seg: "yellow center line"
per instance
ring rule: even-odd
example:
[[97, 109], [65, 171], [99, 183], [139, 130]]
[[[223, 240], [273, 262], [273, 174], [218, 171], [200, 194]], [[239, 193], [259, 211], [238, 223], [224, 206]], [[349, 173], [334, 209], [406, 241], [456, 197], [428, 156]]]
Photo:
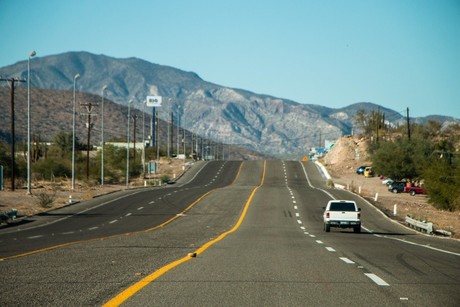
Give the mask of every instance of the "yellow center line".
[[[91, 239], [75, 241], [51, 246], [44, 248], [23, 253], [6, 257], [0, 258], [0, 261], [3, 261], [32, 255], [56, 249], [79, 244], [105, 240], [107, 239], [116, 238], [123, 236], [127, 236], [143, 232], [149, 232], [163, 227], [170, 223], [188, 211], [200, 201], [212, 192], [218, 188], [210, 190], [201, 196], [186, 208], [182, 211], [170, 219], [163, 223], [159, 225], [149, 229], [138, 231], [130, 232], [103, 237], [100, 237]], [[238, 171], [232, 184], [236, 181], [239, 176], [243, 163], [241, 163]]]
[[123, 291], [103, 305], [105, 307], [114, 306], [118, 306], [134, 295], [136, 293], [149, 284], [172, 269], [202, 253], [211, 246], [225, 238], [229, 234], [234, 232], [239, 228], [243, 221], [254, 196], [257, 190], [262, 187], [264, 182], [266, 169], [266, 161], [264, 161], [261, 181], [259, 185], [253, 189], [236, 224], [235, 224], [233, 228], [223, 233], [218, 237], [206, 243], [194, 252], [182, 258], [168, 264], [159, 269], [136, 283]]

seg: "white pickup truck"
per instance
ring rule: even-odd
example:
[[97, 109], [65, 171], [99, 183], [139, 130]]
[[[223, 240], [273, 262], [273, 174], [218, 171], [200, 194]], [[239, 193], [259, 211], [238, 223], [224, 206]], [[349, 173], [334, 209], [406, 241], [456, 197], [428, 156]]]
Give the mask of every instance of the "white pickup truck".
[[330, 200], [324, 210], [323, 216], [324, 226], [324, 231], [329, 232], [331, 227], [344, 228], [353, 228], [355, 233], [361, 233], [361, 216], [360, 212], [361, 210], [354, 201], [346, 200]]

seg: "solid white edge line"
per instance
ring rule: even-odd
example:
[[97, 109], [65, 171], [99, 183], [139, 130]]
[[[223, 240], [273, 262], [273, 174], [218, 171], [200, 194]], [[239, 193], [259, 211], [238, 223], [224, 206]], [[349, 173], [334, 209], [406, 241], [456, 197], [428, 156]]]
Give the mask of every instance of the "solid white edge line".
[[[379, 236], [386, 239], [390, 239], [413, 245], [426, 248], [440, 252], [457, 256], [460, 256], [460, 253], [457, 253], [441, 249], [437, 248], [427, 245], [417, 243], [401, 239], [397, 238], [393, 238], [388, 236]], [[378, 235], [373, 234], [376, 236]]]
[[[387, 236], [382, 236], [374, 233], [370, 230], [362, 226], [363, 229], [374, 236], [383, 238], [396, 240], [401, 242], [417, 246], [426, 248], [440, 252], [457, 256], [460, 256], [460, 253], [457, 253], [423, 244], [421, 244], [409, 241], [391, 237]], [[364, 198], [361, 195], [352, 193], [347, 190], [343, 190], [350, 193], [360, 198], [365, 202], [372, 208], [379, 213], [388, 220], [393, 223], [408, 229], [408, 228], [396, 221], [391, 219], [385, 215], [382, 211], [377, 208]], [[304, 166], [300, 161], [302, 167], [308, 183], [311, 188], [317, 189], [323, 192], [329, 196], [333, 199], [335, 199], [332, 194], [322, 189], [314, 187], [311, 183]], [[423, 235], [425, 234], [414, 231], [417, 235]], [[319, 168], [318, 164], [315, 165]]]

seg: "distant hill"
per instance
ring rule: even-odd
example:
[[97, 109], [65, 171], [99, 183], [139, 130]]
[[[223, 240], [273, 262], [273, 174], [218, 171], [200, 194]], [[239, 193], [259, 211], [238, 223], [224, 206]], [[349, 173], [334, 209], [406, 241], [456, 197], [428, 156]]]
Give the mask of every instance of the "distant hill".
[[[59, 132], [72, 133], [73, 91], [63, 90], [51, 90], [31, 88], [31, 136], [43, 142], [52, 141], [54, 136]], [[76, 96], [76, 138], [86, 144], [88, 133], [86, 124], [88, 111], [85, 105], [92, 104], [91, 117], [92, 128], [90, 139], [92, 145], [99, 146], [101, 141], [101, 97], [93, 94], [78, 92]], [[127, 141], [127, 107], [113, 102], [104, 98], [104, 138], [106, 142]], [[19, 152], [26, 148], [27, 130], [27, 89], [19, 86], [15, 91], [15, 137]], [[0, 86], [0, 141], [9, 143], [11, 139], [11, 129], [10, 88]], [[136, 127], [136, 139], [139, 143], [143, 138], [148, 139], [151, 125], [151, 114], [145, 114], [144, 119], [140, 110], [132, 109], [131, 116], [137, 116]], [[225, 146], [225, 156], [235, 160], [258, 159], [271, 157], [237, 146]], [[170, 123], [160, 120], [157, 128], [159, 132], [160, 146], [165, 146], [168, 134], [172, 140], [171, 153], [176, 153], [177, 135], [177, 126], [171, 127]], [[191, 143], [191, 133], [187, 130], [186, 135], [187, 148]], [[221, 151], [221, 145], [210, 144], [213, 149]], [[134, 123], [131, 122], [131, 142], [133, 142], [134, 135], [133, 130]], [[208, 145], [214, 139], [204, 139], [204, 144]], [[198, 144], [202, 143], [198, 138]]]
[[[305, 155], [311, 147], [317, 147], [326, 140], [334, 140], [345, 134], [350, 134], [353, 129], [353, 118], [358, 110], [375, 111], [379, 107], [389, 121], [394, 123], [403, 122], [403, 115], [372, 103], [357, 103], [344, 108], [334, 109], [317, 105], [301, 104], [288, 100], [261, 94], [256, 94], [246, 90], [230, 88], [202, 80], [196, 73], [183, 71], [175, 68], [151, 63], [137, 58], [120, 59], [83, 52], [70, 52], [51, 56], [34, 58], [31, 62], [31, 84], [33, 88], [60, 90], [59, 94], [42, 93], [41, 103], [51, 103], [46, 97], [52, 96], [70, 108], [70, 92], [73, 88], [74, 75], [78, 73], [82, 76], [77, 81], [78, 91], [100, 95], [103, 86], [108, 85], [105, 97], [120, 105], [125, 105], [134, 96], [136, 108], [141, 109], [146, 95], [161, 95], [165, 104], [160, 108], [160, 118], [169, 119], [171, 111], [175, 120], [180, 119], [180, 125], [199, 135], [222, 142], [244, 146], [249, 149], [266, 155], [289, 158]], [[27, 60], [0, 69], [0, 76], [27, 78]], [[116, 123], [122, 122], [124, 114], [113, 107], [115, 113], [107, 115]], [[2, 93], [1, 109], [3, 115], [7, 102]], [[441, 121], [454, 121], [455, 119], [447, 117], [436, 117]], [[3, 124], [0, 133], [7, 134], [8, 130]], [[43, 130], [52, 124], [43, 123]], [[426, 118], [414, 119], [423, 123]], [[94, 97], [95, 102], [101, 97]], [[1, 121], [6, 120], [2, 114]]]

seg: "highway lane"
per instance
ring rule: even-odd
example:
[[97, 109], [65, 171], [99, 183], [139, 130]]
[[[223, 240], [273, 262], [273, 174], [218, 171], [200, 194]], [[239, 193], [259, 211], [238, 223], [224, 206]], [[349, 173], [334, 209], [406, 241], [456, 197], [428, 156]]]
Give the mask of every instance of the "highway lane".
[[[242, 179], [223, 187], [219, 182], [214, 183], [220, 188], [212, 190], [189, 210], [164, 227], [98, 240], [87, 241], [17, 258], [10, 258], [0, 262], [0, 273], [4, 277], [0, 286], [0, 306], [44, 306], [62, 306], [67, 305], [98, 306], [123, 289], [145, 277], [153, 271], [195, 250], [197, 246], [201, 246], [212, 238], [233, 227], [240, 214], [243, 205], [253, 187], [253, 182], [259, 183], [260, 175], [254, 165], [245, 163], [236, 176]], [[215, 178], [215, 173], [207, 172], [208, 179]], [[124, 219], [119, 225], [128, 221]], [[188, 199], [187, 204], [194, 200]], [[195, 182], [200, 174], [191, 183]]]
[[[393, 238], [409, 239], [423, 245], [428, 238], [418, 235], [389, 221], [358, 197], [366, 228], [379, 230], [376, 234], [354, 234], [348, 230], [332, 230], [329, 234], [322, 231], [321, 208], [331, 196], [343, 198], [342, 191], [332, 190], [322, 191], [324, 181], [313, 164], [294, 161], [267, 161], [265, 179], [260, 187], [263, 171], [263, 161], [245, 161], [234, 183], [230, 185], [213, 190], [186, 213], [164, 227], [150, 231], [86, 242], [24, 257], [0, 261], [0, 273], [6, 277], [1, 285], [0, 305], [100, 305], [140, 282], [143, 288], [127, 297], [126, 305], [166, 306], [191, 304], [198, 305], [281, 305], [286, 306], [339, 304], [352, 305], [436, 305], [455, 306], [459, 299], [458, 256], [398, 241]], [[199, 248], [231, 230], [238, 221], [247, 204], [247, 212], [239, 228], [202, 252]], [[185, 257], [186, 261], [151, 282], [144, 282], [166, 266]], [[444, 244], [454, 252], [459, 244], [455, 242]], [[120, 226], [130, 220], [123, 218], [114, 225]], [[196, 258], [186, 255], [200, 251]], [[215, 177], [209, 174], [208, 181]], [[312, 189], [309, 182], [317, 187]], [[186, 193], [182, 191], [171, 195]]]
[[146, 230], [162, 224], [170, 220], [183, 211], [194, 201], [211, 190], [231, 184], [237, 173], [241, 162], [219, 162], [215, 161], [206, 164], [201, 168], [193, 168], [187, 176], [192, 181], [181, 183], [187, 179], [185, 178], [174, 185], [168, 185], [161, 188], [142, 189], [125, 191], [94, 199], [92, 201], [52, 211], [30, 218], [33, 222], [0, 230], [0, 258], [9, 257], [29, 252], [76, 242]]
[[[138, 306], [150, 301], [153, 305], [164, 306], [190, 304], [207, 306], [216, 305], [255, 306], [274, 305], [290, 306], [327, 305], [392, 306], [399, 304], [457, 306], [460, 299], [460, 258], [458, 241], [451, 241], [447, 244], [437, 243], [446, 251], [434, 250], [423, 246], [426, 238], [388, 220], [362, 199], [356, 198], [363, 210], [365, 227], [380, 229], [378, 234], [364, 231], [361, 235], [348, 230], [333, 230], [330, 234], [323, 231], [321, 218], [322, 208], [331, 196], [341, 198], [355, 197], [336, 190], [321, 191], [325, 184], [314, 165], [295, 162], [268, 161], [264, 183], [256, 192], [243, 223], [238, 230], [217, 242], [207, 250], [156, 279], [127, 300], [125, 305]], [[412, 244], [404, 243], [405, 236], [409, 236]], [[320, 189], [309, 185], [316, 183]], [[399, 242], [394, 237], [404, 237]]]
[[[335, 229], [325, 235], [319, 227], [314, 228], [314, 233], [321, 237], [324, 243], [334, 247], [337, 253], [353, 262], [355, 266], [374, 273], [387, 283], [394, 293], [393, 295], [413, 304], [426, 305], [437, 305], [456, 306], [460, 300], [460, 242], [456, 240], [437, 238], [419, 233], [390, 220], [359, 196], [353, 195], [348, 192], [339, 190], [327, 190], [335, 199], [355, 199], [362, 209], [362, 217], [364, 229], [363, 233], [356, 235], [351, 233], [347, 230], [339, 230]], [[315, 173], [311, 172], [313, 178]]]

